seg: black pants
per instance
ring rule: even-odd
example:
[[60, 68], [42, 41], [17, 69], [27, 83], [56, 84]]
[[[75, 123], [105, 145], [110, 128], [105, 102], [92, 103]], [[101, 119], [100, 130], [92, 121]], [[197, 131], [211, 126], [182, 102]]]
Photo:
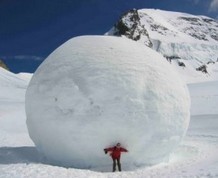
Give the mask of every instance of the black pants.
[[121, 173], [121, 167], [120, 158], [116, 159], [113, 158], [113, 172], [117, 171], [116, 170], [116, 163], [118, 165], [118, 169]]

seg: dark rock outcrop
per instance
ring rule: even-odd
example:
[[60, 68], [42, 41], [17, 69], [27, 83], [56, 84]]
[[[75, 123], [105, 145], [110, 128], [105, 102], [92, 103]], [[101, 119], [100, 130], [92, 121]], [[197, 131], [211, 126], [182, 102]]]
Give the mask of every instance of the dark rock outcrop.
[[9, 70], [9, 69], [5, 63], [0, 59], [0, 67], [5, 68], [3, 69]]
[[207, 66], [205, 65], [203, 65], [195, 69], [198, 71], [200, 71], [204, 73], [208, 73], [207, 68]]
[[151, 42], [147, 31], [144, 26], [142, 26], [140, 22], [140, 18], [137, 10], [136, 9], [132, 9], [123, 15], [120, 19], [114, 26], [114, 31], [113, 35], [119, 36], [123, 35], [132, 40], [137, 41], [141, 39], [142, 37], [143, 36], [147, 38], [145, 41], [145, 45], [149, 46], [147, 47], [152, 47], [152, 42]]

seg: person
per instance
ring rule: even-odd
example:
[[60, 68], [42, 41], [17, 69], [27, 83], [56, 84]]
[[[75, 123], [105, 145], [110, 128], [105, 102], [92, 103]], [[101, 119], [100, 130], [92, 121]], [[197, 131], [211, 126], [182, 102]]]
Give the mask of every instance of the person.
[[111, 158], [112, 156], [113, 164], [113, 172], [117, 171], [116, 170], [116, 163], [117, 161], [118, 169], [121, 173], [121, 164], [120, 162], [121, 152], [128, 152], [128, 150], [120, 146], [122, 145], [119, 143], [118, 143], [113, 147], [105, 148], [104, 151], [106, 155], [109, 151], [110, 153]]

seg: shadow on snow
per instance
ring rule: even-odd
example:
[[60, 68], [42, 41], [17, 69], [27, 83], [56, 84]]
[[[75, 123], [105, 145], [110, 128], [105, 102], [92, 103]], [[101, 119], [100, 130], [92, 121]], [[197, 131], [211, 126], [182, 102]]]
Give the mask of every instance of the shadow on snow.
[[9, 164], [26, 163], [26, 164], [33, 163], [41, 163], [46, 164], [45, 158], [37, 151], [36, 147], [0, 147], [0, 164]]

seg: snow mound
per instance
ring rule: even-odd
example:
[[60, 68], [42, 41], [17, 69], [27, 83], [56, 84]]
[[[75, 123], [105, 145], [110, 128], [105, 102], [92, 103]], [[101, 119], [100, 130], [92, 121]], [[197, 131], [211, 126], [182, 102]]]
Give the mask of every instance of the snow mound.
[[91, 169], [111, 165], [111, 161], [109, 157], [104, 154], [103, 149], [118, 142], [128, 149], [129, 153], [122, 155], [122, 164], [127, 167], [132, 166], [138, 166], [157, 163], [165, 160], [180, 142], [185, 134], [189, 124], [189, 118], [190, 100], [186, 85], [182, 81], [168, 63], [161, 55], [149, 48], [130, 40], [117, 37], [101, 36], [84, 36], [71, 39], [57, 49], [42, 63], [33, 76], [26, 93], [26, 104], [27, 124], [30, 136], [39, 150], [54, 164], [79, 168]]
[[13, 87], [20, 88], [26, 88], [28, 84], [29, 81], [25, 80], [16, 74], [12, 73], [11, 72], [4, 69], [5, 68], [0, 67], [0, 81], [1, 85], [0, 87], [6, 87], [15, 88]]

